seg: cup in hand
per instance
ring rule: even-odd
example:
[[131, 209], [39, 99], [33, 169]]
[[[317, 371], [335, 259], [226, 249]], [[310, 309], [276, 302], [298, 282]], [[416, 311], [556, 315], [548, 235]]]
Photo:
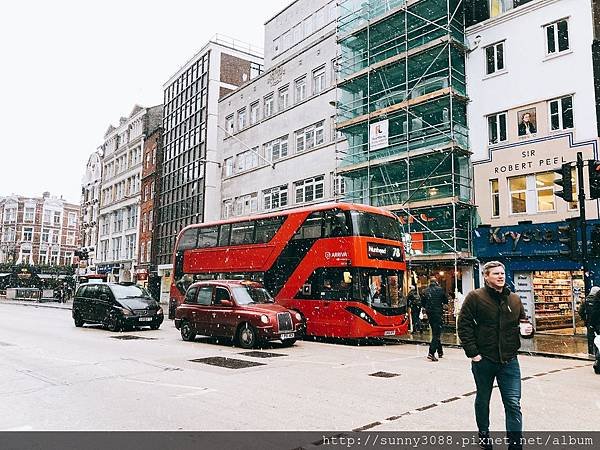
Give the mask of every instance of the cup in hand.
[[519, 328], [520, 334], [523, 338], [529, 338], [533, 337], [533, 328], [529, 321], [526, 319], [521, 319], [519, 324]]

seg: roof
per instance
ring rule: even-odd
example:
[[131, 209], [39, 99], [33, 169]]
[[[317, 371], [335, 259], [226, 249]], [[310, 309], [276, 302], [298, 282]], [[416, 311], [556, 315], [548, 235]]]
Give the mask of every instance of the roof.
[[202, 280], [194, 282], [191, 286], [205, 285], [209, 284], [210, 285], [233, 286], [246, 285], [250, 285], [258, 287], [262, 287], [262, 284], [260, 282], [245, 280], [228, 280], [221, 279], [217, 280]]

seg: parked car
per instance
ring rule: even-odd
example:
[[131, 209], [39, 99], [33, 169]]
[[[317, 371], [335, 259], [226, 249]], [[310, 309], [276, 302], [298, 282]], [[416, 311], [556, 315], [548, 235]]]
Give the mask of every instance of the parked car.
[[146, 289], [131, 283], [87, 283], [80, 286], [73, 301], [72, 316], [76, 327], [80, 327], [87, 323], [100, 323], [112, 331], [118, 331], [122, 329], [132, 329], [136, 327], [149, 327], [154, 330], [158, 329], [162, 323], [164, 318], [162, 308], [151, 296]]
[[184, 302], [175, 311], [175, 327], [180, 330], [183, 341], [193, 341], [197, 335], [228, 337], [233, 338], [240, 347], [247, 349], [254, 348], [264, 341], [279, 340], [286, 346], [292, 346], [304, 330], [304, 325], [300, 314], [275, 303], [272, 297], [260, 283], [247, 281], [227, 280], [213, 280], [194, 283], [187, 289]]

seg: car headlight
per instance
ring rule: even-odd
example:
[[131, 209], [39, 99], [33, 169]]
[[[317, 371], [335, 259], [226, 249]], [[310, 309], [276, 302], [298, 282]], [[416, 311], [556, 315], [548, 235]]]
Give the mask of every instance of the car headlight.
[[301, 322], [302, 321], [302, 317], [300, 313], [296, 312], [295, 314], [295, 318], [299, 321]]
[[267, 324], [269, 323], [269, 319], [267, 315], [261, 315], [261, 317], [260, 318], [262, 323]]
[[162, 307], [159, 307], [157, 311], [156, 312], [157, 315], [163, 315], [163, 311]]
[[133, 315], [132, 311], [126, 308], [118, 308], [122, 313], [125, 316], [129, 316]]

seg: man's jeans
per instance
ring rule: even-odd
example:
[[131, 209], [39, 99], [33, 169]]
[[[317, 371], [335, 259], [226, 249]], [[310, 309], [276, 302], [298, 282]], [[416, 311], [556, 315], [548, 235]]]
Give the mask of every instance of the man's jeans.
[[520, 403], [521, 393], [521, 380], [520, 367], [517, 358], [515, 357], [506, 363], [496, 363], [486, 358], [478, 362], [472, 362], [472, 369], [477, 389], [475, 404], [475, 412], [477, 425], [480, 432], [489, 432], [489, 406], [494, 380], [496, 378], [504, 406], [507, 434], [520, 438], [523, 427]]
[[431, 329], [432, 337], [429, 348], [429, 354], [434, 356], [437, 351], [438, 356], [443, 355], [443, 350], [441, 342], [441, 335], [442, 325], [441, 321], [433, 320], [433, 322], [430, 318], [430, 325]]

